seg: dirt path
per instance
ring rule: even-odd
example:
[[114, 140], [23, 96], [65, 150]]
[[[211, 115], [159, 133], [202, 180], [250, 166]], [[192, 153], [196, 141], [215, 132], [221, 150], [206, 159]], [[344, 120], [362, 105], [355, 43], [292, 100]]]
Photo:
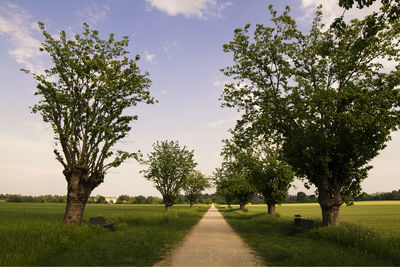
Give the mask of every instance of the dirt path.
[[156, 264], [155, 266], [260, 266], [264, 264], [256, 258], [255, 254], [232, 229], [227, 223], [222, 216], [213, 205], [209, 210], [194, 228], [189, 233], [185, 238], [182, 243], [175, 248], [166, 259]]

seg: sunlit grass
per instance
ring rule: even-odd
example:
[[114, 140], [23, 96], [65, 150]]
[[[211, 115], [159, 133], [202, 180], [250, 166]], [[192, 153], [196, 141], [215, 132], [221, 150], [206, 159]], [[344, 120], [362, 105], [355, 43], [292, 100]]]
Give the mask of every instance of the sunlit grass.
[[[277, 207], [278, 216], [273, 217], [266, 215], [267, 209], [266, 205], [248, 205], [246, 213], [235, 209], [230, 210], [226, 208], [220, 209], [228, 222], [263, 259], [267, 265], [400, 265], [400, 217], [400, 201], [364, 202], [357, 203], [353, 206], [342, 206], [340, 215], [342, 223], [340, 227], [321, 227], [321, 212], [318, 204], [286, 204]], [[303, 218], [316, 220], [316, 227], [308, 233], [294, 233], [290, 227], [293, 223], [294, 214], [301, 214]]]
[[[192, 210], [186, 205], [180, 205], [174, 206], [172, 211], [167, 213], [162, 205], [88, 205], [86, 209], [83, 224], [78, 226], [64, 226], [62, 221], [65, 208], [65, 204], [0, 203], [0, 265], [130, 265], [152, 265], [161, 259], [164, 254], [175, 244], [180, 241], [205, 212], [209, 206], [205, 205]], [[93, 216], [102, 216], [115, 223], [115, 232], [99, 227], [93, 227], [88, 224], [88, 218]]]

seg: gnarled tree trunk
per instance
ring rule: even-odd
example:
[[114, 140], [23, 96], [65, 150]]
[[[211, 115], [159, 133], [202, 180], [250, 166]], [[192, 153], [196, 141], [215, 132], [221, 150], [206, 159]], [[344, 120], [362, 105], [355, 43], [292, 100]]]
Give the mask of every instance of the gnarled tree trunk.
[[231, 203], [228, 203], [228, 208], [232, 208]]
[[275, 203], [267, 203], [268, 209], [268, 214], [273, 215], [275, 215]]
[[328, 178], [323, 178], [320, 183], [318, 187], [318, 201], [321, 207], [322, 213], [323, 224], [326, 226], [331, 225], [339, 225], [340, 221], [339, 220], [339, 210], [343, 202], [342, 197], [340, 193], [340, 187], [333, 181], [328, 180]]
[[66, 224], [80, 224], [82, 221], [84, 209], [88, 199], [91, 193], [94, 188], [93, 183], [88, 182], [89, 179], [87, 174], [78, 169], [70, 171], [63, 171], [66, 178], [68, 185], [66, 212], [65, 211], [64, 222]]
[[194, 201], [191, 201], [190, 204], [190, 208], [193, 208], [194, 206]]
[[240, 208], [241, 210], [245, 209], [246, 205], [246, 203], [240, 203]]

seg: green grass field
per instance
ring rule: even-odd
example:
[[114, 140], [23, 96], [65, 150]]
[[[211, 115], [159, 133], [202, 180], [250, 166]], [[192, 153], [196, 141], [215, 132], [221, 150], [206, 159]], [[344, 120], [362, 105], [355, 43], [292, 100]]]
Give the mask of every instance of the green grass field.
[[[0, 203], [0, 266], [15, 265], [88, 265], [133, 265], [137, 266], [152, 265], [161, 259], [164, 254], [175, 244], [181, 240], [185, 235], [198, 221], [209, 207], [209, 205], [200, 206], [195, 209], [191, 209], [186, 205], [176, 205], [171, 212], [165, 212], [163, 205], [86, 205], [83, 224], [79, 226], [65, 226], [62, 222], [66, 204], [32, 203]], [[93, 227], [88, 224], [88, 218], [93, 216], [102, 216], [115, 223], [115, 231], [99, 227]]]
[[[358, 265], [379, 265], [400, 265], [400, 201], [379, 201], [374, 202], [359, 202], [352, 206], [343, 206], [340, 211], [341, 227], [321, 227], [321, 212], [318, 204], [285, 204], [277, 207], [278, 216], [273, 217], [266, 215], [267, 209], [266, 205], [248, 205], [246, 211], [241, 211], [237, 209], [228, 209], [223, 205], [218, 207], [228, 222], [261, 257], [267, 265]], [[293, 223], [294, 214], [301, 214], [303, 218], [314, 219], [317, 227], [306, 233], [296, 233], [290, 227]]]

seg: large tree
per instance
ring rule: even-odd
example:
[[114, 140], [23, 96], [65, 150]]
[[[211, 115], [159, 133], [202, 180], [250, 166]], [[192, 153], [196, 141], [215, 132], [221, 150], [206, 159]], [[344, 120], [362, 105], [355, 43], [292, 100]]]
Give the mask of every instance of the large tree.
[[186, 182], [189, 174], [196, 167], [197, 163], [194, 162], [194, 151], [188, 151], [185, 145], [182, 149], [177, 141], [158, 141], [153, 145], [154, 151], [148, 154], [148, 160], [141, 159], [141, 163], [148, 166], [146, 170], [142, 170], [146, 179], [153, 182], [156, 188], [162, 195], [166, 210], [169, 211], [172, 207]]
[[64, 220], [65, 224], [75, 224], [81, 222], [85, 205], [93, 189], [103, 182], [108, 169], [119, 166], [126, 159], [136, 154], [123, 151], [115, 151], [115, 146], [120, 139], [124, 138], [131, 129], [130, 123], [138, 118], [132, 112], [130, 108], [141, 102], [150, 104], [155, 103], [148, 90], [151, 82], [147, 77], [148, 73], [142, 73], [136, 64], [137, 57], [133, 60], [127, 57], [128, 36], [119, 41], [115, 40], [114, 35], [110, 34], [107, 40], [102, 40], [96, 30], [91, 30], [88, 25], [84, 23], [83, 33], [75, 35], [74, 39], [68, 39], [65, 31], [60, 32], [59, 38], [54, 37], [46, 31], [43, 23], [38, 23], [44, 37], [44, 41], [40, 50], [48, 53], [53, 61], [53, 66], [42, 73], [31, 73], [37, 82], [37, 90], [35, 94], [41, 98], [31, 111], [40, 113], [44, 121], [52, 126], [55, 135], [56, 147], [54, 151], [56, 158], [64, 168], [63, 172], [68, 185], [67, 202]]
[[[360, 193], [360, 182], [367, 177], [368, 162], [378, 155], [390, 138], [390, 132], [396, 130], [399, 124], [400, 98], [398, 87], [400, 82], [399, 51], [399, 20], [393, 21], [376, 34], [370, 34], [368, 20], [354, 20], [343, 29], [329, 28], [325, 30], [321, 22], [322, 13], [318, 10], [309, 33], [305, 34], [298, 30], [295, 22], [289, 15], [289, 7], [280, 15], [270, 7], [273, 27], [257, 24], [253, 34], [249, 34], [250, 25], [234, 30], [234, 40], [224, 45], [224, 51], [233, 53], [234, 65], [223, 69], [225, 75], [234, 78], [236, 82], [226, 85], [222, 97], [225, 106], [239, 108], [243, 113], [234, 130], [245, 134], [249, 132], [268, 139], [272, 138], [281, 145], [283, 155], [298, 177], [303, 177], [316, 186], [324, 225], [339, 225], [339, 209], [344, 201], [350, 200]], [[397, 64], [396, 69], [389, 72], [383, 72], [383, 66], [377, 61], [385, 56]]]
[[189, 199], [191, 209], [194, 205], [194, 203], [199, 196], [202, 191], [206, 189], [211, 187], [209, 180], [206, 176], [199, 171], [195, 170], [190, 172], [183, 187], [183, 189], [187, 198]]

